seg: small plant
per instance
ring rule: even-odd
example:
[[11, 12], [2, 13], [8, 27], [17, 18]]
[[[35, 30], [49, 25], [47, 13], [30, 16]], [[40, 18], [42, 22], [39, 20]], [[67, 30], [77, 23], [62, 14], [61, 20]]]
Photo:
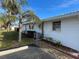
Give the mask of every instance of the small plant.
[[51, 37], [47, 37], [47, 40], [51, 42], [52, 40], [52, 38]]
[[59, 41], [58, 41], [55, 43], [57, 47], [63, 46], [62, 45], [60, 41]]

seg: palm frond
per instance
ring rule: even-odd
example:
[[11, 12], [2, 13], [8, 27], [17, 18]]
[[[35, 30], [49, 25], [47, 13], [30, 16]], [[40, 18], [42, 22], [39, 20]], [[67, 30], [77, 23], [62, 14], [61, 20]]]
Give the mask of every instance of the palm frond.
[[23, 17], [25, 17], [29, 20], [26, 21], [30, 21], [28, 22], [32, 21], [36, 23], [41, 23], [41, 21], [39, 17], [35, 15], [33, 11], [29, 10], [27, 11], [23, 14]]

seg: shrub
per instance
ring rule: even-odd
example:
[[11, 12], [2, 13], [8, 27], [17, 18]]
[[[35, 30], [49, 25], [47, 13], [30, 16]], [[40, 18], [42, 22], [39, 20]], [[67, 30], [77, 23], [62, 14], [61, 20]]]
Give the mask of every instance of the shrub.
[[63, 46], [62, 45], [60, 41], [56, 41], [56, 43], [55, 43], [57, 47]]

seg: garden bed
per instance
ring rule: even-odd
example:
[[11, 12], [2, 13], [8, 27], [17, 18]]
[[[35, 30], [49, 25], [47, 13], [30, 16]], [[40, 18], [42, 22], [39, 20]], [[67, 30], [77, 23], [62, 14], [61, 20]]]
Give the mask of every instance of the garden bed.
[[41, 42], [41, 47], [44, 48], [53, 49], [51, 50], [56, 49], [58, 51], [59, 51], [65, 54], [74, 58], [79, 59], [79, 57], [71, 54], [72, 53], [79, 53], [79, 52], [68, 47], [62, 45], [60, 46], [59, 44], [59, 46], [54, 43], [44, 40], [40, 41], [44, 43], [43, 45]]
[[79, 51], [73, 49], [63, 45], [57, 44], [54, 43], [46, 40], [41, 40], [49, 44], [51, 44], [51, 45], [61, 49], [66, 51], [71, 52], [79, 53]]

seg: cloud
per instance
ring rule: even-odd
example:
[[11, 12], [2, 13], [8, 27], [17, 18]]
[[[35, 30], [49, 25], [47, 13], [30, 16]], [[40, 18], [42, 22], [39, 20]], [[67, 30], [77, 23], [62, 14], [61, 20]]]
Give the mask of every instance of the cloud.
[[68, 1], [63, 3], [58, 6], [61, 7], [68, 7], [74, 4], [75, 4], [79, 3], [79, 0], [70, 0]]

